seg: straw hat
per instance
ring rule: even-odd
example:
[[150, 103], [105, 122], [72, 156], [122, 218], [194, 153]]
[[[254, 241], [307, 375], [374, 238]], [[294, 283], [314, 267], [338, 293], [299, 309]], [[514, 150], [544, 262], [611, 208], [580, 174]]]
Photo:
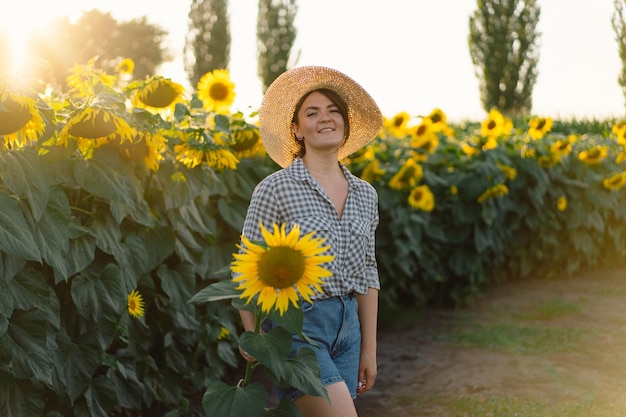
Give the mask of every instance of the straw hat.
[[341, 160], [366, 145], [380, 132], [383, 122], [381, 111], [371, 96], [355, 81], [339, 71], [330, 68], [318, 66], [303, 66], [286, 71], [276, 78], [266, 91], [259, 110], [259, 123], [261, 137], [265, 148], [271, 158], [283, 168], [290, 164], [298, 150], [298, 145], [295, 140], [292, 125], [295, 108], [302, 97], [309, 92], [322, 88], [331, 90], [339, 94], [347, 104], [350, 130], [349, 136], [339, 149], [338, 159]]

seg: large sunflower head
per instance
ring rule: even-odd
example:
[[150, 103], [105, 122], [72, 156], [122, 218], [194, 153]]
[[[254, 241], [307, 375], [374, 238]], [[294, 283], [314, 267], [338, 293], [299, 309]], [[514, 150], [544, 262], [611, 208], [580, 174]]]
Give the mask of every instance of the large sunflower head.
[[239, 284], [238, 289], [243, 291], [240, 297], [250, 302], [256, 295], [262, 311], [269, 312], [273, 307], [282, 315], [289, 306], [289, 302], [297, 308], [300, 296], [310, 302], [314, 293], [322, 291], [323, 278], [330, 276], [331, 272], [322, 265], [333, 260], [333, 255], [320, 255], [331, 247], [322, 245], [326, 239], [314, 237], [315, 231], [300, 237], [300, 227], [296, 223], [287, 234], [285, 223], [280, 226], [273, 224], [273, 231], [268, 230], [260, 223], [264, 244], [255, 244], [242, 235], [242, 244], [240, 253], [234, 254], [235, 259], [231, 265], [231, 270], [238, 275], [232, 280]]
[[155, 113], [166, 113], [173, 112], [177, 103], [181, 103], [184, 99], [184, 94], [185, 90], [182, 85], [161, 76], [154, 76], [149, 78], [144, 82], [132, 84], [129, 89], [136, 89], [133, 98], [133, 107], [142, 108]]
[[206, 130], [199, 128], [195, 128], [180, 133], [180, 143], [174, 146], [174, 151], [176, 155], [176, 160], [180, 162], [189, 168], [193, 168], [198, 165], [205, 163], [211, 168], [218, 171], [225, 169], [236, 169], [239, 160], [230, 147], [224, 144], [216, 135], [212, 137]]
[[93, 154], [93, 150], [98, 147], [113, 141], [118, 141], [121, 143], [128, 141], [132, 141], [136, 133], [135, 129], [113, 109], [105, 106], [92, 105], [87, 105], [71, 114], [60, 132], [57, 144], [63, 146], [68, 146], [71, 137], [78, 142], [78, 147], [85, 158], [89, 158]]
[[206, 110], [228, 115], [235, 98], [235, 84], [231, 81], [229, 71], [224, 69], [217, 69], [203, 75], [200, 79], [197, 85], [197, 92], [198, 98], [202, 101], [203, 106]]
[[35, 141], [43, 134], [45, 126], [34, 99], [22, 94], [6, 91], [0, 91], [0, 137], [4, 137], [4, 148], [22, 147], [33, 141]]

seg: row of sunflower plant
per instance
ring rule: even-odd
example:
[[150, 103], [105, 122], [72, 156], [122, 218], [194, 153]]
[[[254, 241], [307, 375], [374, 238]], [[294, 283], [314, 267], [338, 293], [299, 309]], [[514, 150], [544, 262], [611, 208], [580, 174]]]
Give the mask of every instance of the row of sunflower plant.
[[[2, 415], [85, 416], [134, 415], [193, 409], [199, 394], [209, 387], [203, 406], [208, 415], [236, 403], [242, 395], [263, 404], [243, 409], [267, 412], [260, 386], [249, 383], [250, 366], [243, 367], [235, 353], [241, 341], [279, 379], [299, 378], [295, 369], [310, 369], [302, 389], [323, 396], [309, 358], [304, 353], [302, 366], [264, 353], [267, 340], [261, 335], [242, 335], [234, 305], [245, 308], [228, 273], [252, 190], [259, 180], [278, 168], [264, 153], [253, 114], [231, 113], [235, 87], [224, 69], [203, 75], [193, 92], [160, 75], [132, 82], [132, 61], [122, 61], [116, 74], [102, 73], [94, 60], [73, 68], [63, 89], [7, 77], [0, 79], [0, 205], [0, 342], [0, 409]], [[389, 119], [374, 142], [344, 162], [356, 173], [373, 184], [379, 192], [381, 223], [376, 238], [384, 304], [460, 303], [494, 281], [508, 277], [545, 276], [591, 268], [623, 258], [626, 125], [608, 122], [593, 132], [572, 134], [547, 118], [512, 121], [493, 110], [482, 123], [448, 124], [444, 112], [436, 108], [430, 115], [414, 118], [403, 112]], [[284, 352], [289, 333], [298, 333], [298, 318], [282, 303], [280, 318], [285, 315], [275, 351]], [[247, 301], [256, 300], [245, 285]], [[287, 404], [282, 412], [296, 413]]]
[[[551, 277], [620, 263], [625, 253], [626, 227], [626, 194], [623, 189], [626, 179], [626, 125], [613, 121], [575, 121], [576, 133], [568, 132], [569, 123], [559, 122], [559, 131], [550, 117], [534, 117], [512, 121], [493, 109], [481, 123], [447, 124], [445, 112], [436, 108], [428, 115], [413, 117], [403, 112], [386, 121], [384, 130], [373, 143], [350, 161], [354, 171], [376, 186], [380, 197], [381, 223], [377, 242], [384, 300], [390, 304], [427, 304], [458, 305], [498, 281], [532, 277]], [[579, 133], [584, 125], [588, 133]]]
[[94, 61], [72, 68], [66, 88], [42, 86], [34, 81], [5, 77], [0, 80], [0, 207], [0, 416], [89, 416], [142, 415], [149, 409], [155, 414], [174, 408], [189, 409], [191, 397], [238, 365], [238, 318], [221, 303], [189, 303], [193, 295], [215, 278], [217, 270], [229, 263], [238, 243], [245, 208], [254, 185], [274, 168], [257, 162], [254, 155], [260, 153], [258, 128], [243, 115], [225, 110], [233, 103], [234, 87], [227, 71], [214, 71], [203, 76], [193, 94], [188, 94], [181, 85], [158, 75], [134, 82], [127, 76], [133, 62], [123, 61], [117, 74], [102, 73]]

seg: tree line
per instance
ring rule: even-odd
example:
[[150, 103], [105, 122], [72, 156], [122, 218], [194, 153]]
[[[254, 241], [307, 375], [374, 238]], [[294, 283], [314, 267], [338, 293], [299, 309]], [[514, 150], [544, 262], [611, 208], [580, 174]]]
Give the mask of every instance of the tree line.
[[[479, 84], [481, 105], [486, 112], [494, 108], [511, 118], [530, 114], [532, 110], [532, 95], [538, 74], [540, 32], [537, 27], [541, 14], [541, 7], [536, 0], [476, 0], [476, 8], [469, 18], [468, 49]], [[78, 62], [87, 62], [96, 55], [103, 70], [110, 71], [124, 58], [130, 58], [135, 62], [134, 77], [138, 79], [155, 74], [159, 65], [172, 59], [171, 52], [162, 47], [167, 31], [149, 22], [144, 17], [126, 22], [118, 22], [108, 13], [92, 10], [84, 13], [78, 21], [71, 23], [68, 18], [57, 19], [46, 32], [33, 36], [28, 43], [33, 56], [28, 68], [29, 74], [62, 87], [69, 68]], [[218, 69], [228, 69], [230, 57], [231, 31], [227, 0], [192, 0], [189, 13], [188, 29], [182, 58], [190, 85], [195, 85], [203, 74]], [[298, 11], [297, 0], [258, 0], [257, 34], [257, 72], [263, 92], [288, 67], [297, 32], [294, 22]], [[623, 66], [617, 81], [621, 88], [626, 102], [626, 18], [624, 14], [624, 0], [614, 0], [614, 10], [611, 21]], [[6, 50], [0, 38], [0, 58]], [[0, 59], [0, 68], [6, 60]]]

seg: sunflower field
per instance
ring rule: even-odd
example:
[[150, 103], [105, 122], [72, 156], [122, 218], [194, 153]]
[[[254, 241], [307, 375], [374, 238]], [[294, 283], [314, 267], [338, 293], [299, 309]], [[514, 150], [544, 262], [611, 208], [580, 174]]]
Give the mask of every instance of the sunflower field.
[[[264, 154], [254, 114], [230, 113], [235, 87], [226, 71], [217, 70], [202, 77], [193, 93], [159, 75], [131, 82], [132, 62], [124, 61], [116, 74], [102, 73], [93, 62], [73, 67], [65, 88], [53, 88], [24, 80], [0, 79], [0, 271], [0, 414], [4, 416], [112, 416], [193, 414], [200, 394], [214, 381], [231, 379], [241, 365], [237, 349], [241, 330], [237, 313], [227, 302], [199, 303], [189, 301], [208, 284], [230, 279], [229, 271], [253, 186], [278, 167]], [[382, 289], [380, 302], [390, 306], [458, 305], [498, 281], [568, 274], [622, 262], [626, 251], [626, 125], [618, 121], [556, 121], [544, 116], [511, 121], [493, 109], [482, 122], [448, 123], [441, 108], [419, 117], [402, 113], [386, 119], [384, 128], [371, 144], [343, 162], [378, 189], [381, 221], [376, 239]]]

